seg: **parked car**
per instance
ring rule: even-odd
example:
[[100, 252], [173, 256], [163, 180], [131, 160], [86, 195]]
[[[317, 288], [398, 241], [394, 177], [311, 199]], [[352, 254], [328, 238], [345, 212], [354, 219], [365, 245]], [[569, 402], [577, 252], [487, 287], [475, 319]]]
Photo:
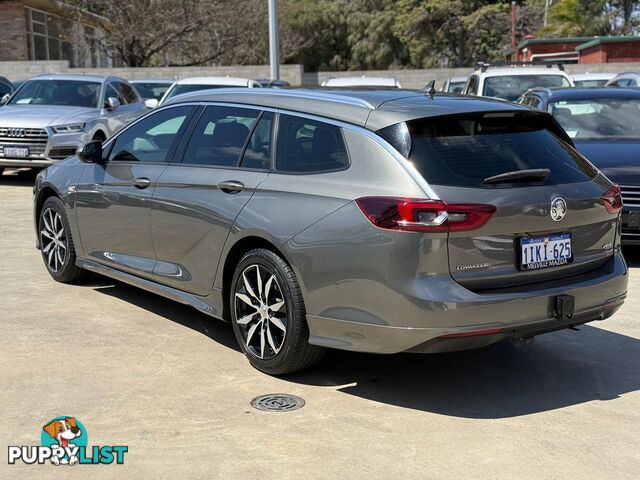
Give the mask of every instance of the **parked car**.
[[468, 77], [452, 77], [447, 79], [443, 84], [441, 91], [447, 93], [462, 94]]
[[545, 67], [523, 66], [496, 67], [486, 64], [480, 64], [468, 79], [463, 92], [466, 95], [474, 95], [498, 98], [511, 101], [515, 101], [528, 90], [535, 87], [566, 87], [573, 86], [572, 80], [563, 70], [550, 64]]
[[629, 275], [617, 239], [622, 204], [617, 187], [574, 150], [570, 139], [550, 115], [502, 101], [404, 91], [323, 91], [248, 89], [195, 92], [177, 97], [124, 129], [104, 144], [90, 143], [77, 155], [38, 174], [34, 189], [34, 218], [43, 261], [52, 278], [65, 283], [77, 280], [85, 269], [97, 272], [193, 306], [210, 316], [231, 320], [240, 346], [254, 367], [273, 375], [304, 369], [319, 360], [325, 347], [378, 353], [446, 351], [484, 346], [506, 338], [527, 337], [609, 317], [623, 304]]
[[172, 85], [174, 82], [170, 80], [162, 80], [147, 79], [143, 80], [132, 80], [130, 82], [144, 101], [151, 100], [155, 100], [155, 102], [149, 102], [146, 106], [153, 108], [158, 104], [162, 97]]
[[321, 84], [322, 87], [333, 87], [346, 88], [363, 87], [374, 88], [378, 87], [389, 88], [402, 88], [400, 83], [395, 77], [373, 77], [362, 76], [358, 77], [343, 77], [331, 78], [324, 80]]
[[259, 84], [263, 87], [272, 88], [282, 88], [289, 87], [292, 85], [288, 82], [283, 80], [260, 79], [256, 79], [256, 82], [261, 83]]
[[58, 161], [73, 155], [87, 142], [105, 140], [144, 112], [145, 107], [134, 88], [125, 80], [118, 77], [86, 75], [39, 75], [26, 82], [10, 99], [4, 98], [6, 105], [0, 109], [0, 168], [13, 167], [46, 167]]
[[624, 205], [622, 215], [622, 244], [640, 244], [640, 143], [640, 91], [632, 88], [575, 88], [573, 89], [534, 89], [526, 93], [521, 100], [523, 104], [541, 110], [551, 112], [572, 139], [577, 149], [609, 178], [613, 182], [620, 185]]
[[605, 86], [607, 82], [617, 75], [614, 73], [590, 73], [586, 73], [573, 75], [572, 79], [575, 87], [598, 87]]
[[13, 84], [6, 77], [0, 76], [0, 99], [4, 97], [6, 96], [4, 95], [11, 95], [15, 88]]
[[620, 73], [607, 82], [605, 86], [618, 87], [638, 87], [640, 84], [640, 74], [635, 72], [628, 72], [624, 73]]
[[193, 77], [179, 80], [174, 82], [159, 102], [160, 106], [170, 99], [178, 95], [190, 92], [220, 88], [258, 88], [263, 86], [258, 82], [250, 79], [229, 77]]

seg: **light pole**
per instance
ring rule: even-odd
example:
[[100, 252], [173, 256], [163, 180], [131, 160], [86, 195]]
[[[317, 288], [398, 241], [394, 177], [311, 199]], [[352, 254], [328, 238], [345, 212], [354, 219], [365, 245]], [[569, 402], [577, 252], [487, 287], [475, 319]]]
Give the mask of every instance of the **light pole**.
[[277, 0], [269, 0], [269, 35], [270, 69], [270, 74], [271, 80], [279, 80], [279, 38], [278, 23]]

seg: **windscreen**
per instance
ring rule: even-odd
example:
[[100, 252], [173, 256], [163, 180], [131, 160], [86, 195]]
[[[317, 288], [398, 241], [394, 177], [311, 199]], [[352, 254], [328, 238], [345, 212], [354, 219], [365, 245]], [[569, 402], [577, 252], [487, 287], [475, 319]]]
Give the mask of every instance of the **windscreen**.
[[608, 80], [606, 79], [588, 79], [586, 80], [574, 80], [574, 86], [578, 88], [589, 87], [600, 87], [605, 86]]
[[490, 188], [513, 187], [515, 183], [485, 184], [484, 180], [497, 175], [523, 170], [540, 169], [549, 169], [550, 173], [545, 179], [526, 182], [518, 182], [517, 185], [552, 185], [587, 181], [597, 176], [597, 171], [574, 151], [572, 147], [549, 130], [549, 119], [542, 115], [520, 115], [496, 113], [479, 113], [436, 118], [420, 119], [406, 122], [406, 128], [398, 128], [398, 124], [379, 131], [379, 135], [396, 145], [398, 132], [407, 131], [410, 138], [410, 146], [407, 157], [426, 180], [431, 184], [476, 188]]
[[18, 105], [26, 104], [35, 105], [48, 105], [98, 108], [101, 87], [101, 83], [82, 80], [59, 80], [43, 79], [41, 80], [30, 80], [15, 94], [10, 103]]
[[576, 139], [606, 139], [625, 138], [636, 139], [640, 138], [640, 99], [616, 98], [608, 98], [604, 97], [585, 100], [570, 100], [549, 102], [548, 110], [562, 126], [570, 137]]
[[169, 83], [166, 84], [150, 82], [148, 83], [137, 82], [133, 85], [143, 99], [155, 99], [160, 100], [164, 94], [169, 88], [172, 85]]
[[231, 85], [214, 85], [192, 84], [178, 84], [173, 87], [169, 92], [165, 101], [176, 96], [181, 94], [203, 90], [222, 88], [242, 88], [242, 87]]
[[466, 81], [463, 81], [459, 82], [451, 82], [448, 86], [448, 93], [458, 94], [462, 94], [466, 83]]
[[550, 75], [527, 75], [495, 76], [485, 78], [484, 85], [484, 89], [482, 95], [486, 96], [499, 98], [511, 101], [515, 101], [524, 93], [528, 90], [535, 87], [570, 87], [569, 81], [562, 75]]

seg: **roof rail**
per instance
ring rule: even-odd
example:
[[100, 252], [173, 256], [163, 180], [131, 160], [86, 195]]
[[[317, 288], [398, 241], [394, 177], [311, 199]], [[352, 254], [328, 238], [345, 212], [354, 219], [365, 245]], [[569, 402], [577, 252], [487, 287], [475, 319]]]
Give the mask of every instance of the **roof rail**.
[[500, 62], [490, 63], [481, 61], [476, 63], [475, 69], [484, 72], [489, 68], [494, 67], [507, 67], [530, 66], [545, 66], [549, 68], [555, 67], [564, 72], [564, 63], [560, 61], [546, 61], [548, 62], [540, 61]]

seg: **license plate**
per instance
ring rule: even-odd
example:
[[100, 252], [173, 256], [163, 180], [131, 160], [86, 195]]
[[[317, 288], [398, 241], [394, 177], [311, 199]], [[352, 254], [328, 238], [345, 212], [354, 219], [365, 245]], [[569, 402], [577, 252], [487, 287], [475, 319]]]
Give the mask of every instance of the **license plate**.
[[29, 155], [29, 149], [25, 147], [5, 147], [3, 148], [4, 156], [7, 157], [28, 157]]
[[520, 259], [520, 268], [523, 270], [531, 270], [556, 266], [566, 265], [572, 261], [573, 257], [571, 236], [568, 232], [564, 234], [557, 234], [541, 237], [536, 237], [522, 238], [520, 241], [521, 254]]

